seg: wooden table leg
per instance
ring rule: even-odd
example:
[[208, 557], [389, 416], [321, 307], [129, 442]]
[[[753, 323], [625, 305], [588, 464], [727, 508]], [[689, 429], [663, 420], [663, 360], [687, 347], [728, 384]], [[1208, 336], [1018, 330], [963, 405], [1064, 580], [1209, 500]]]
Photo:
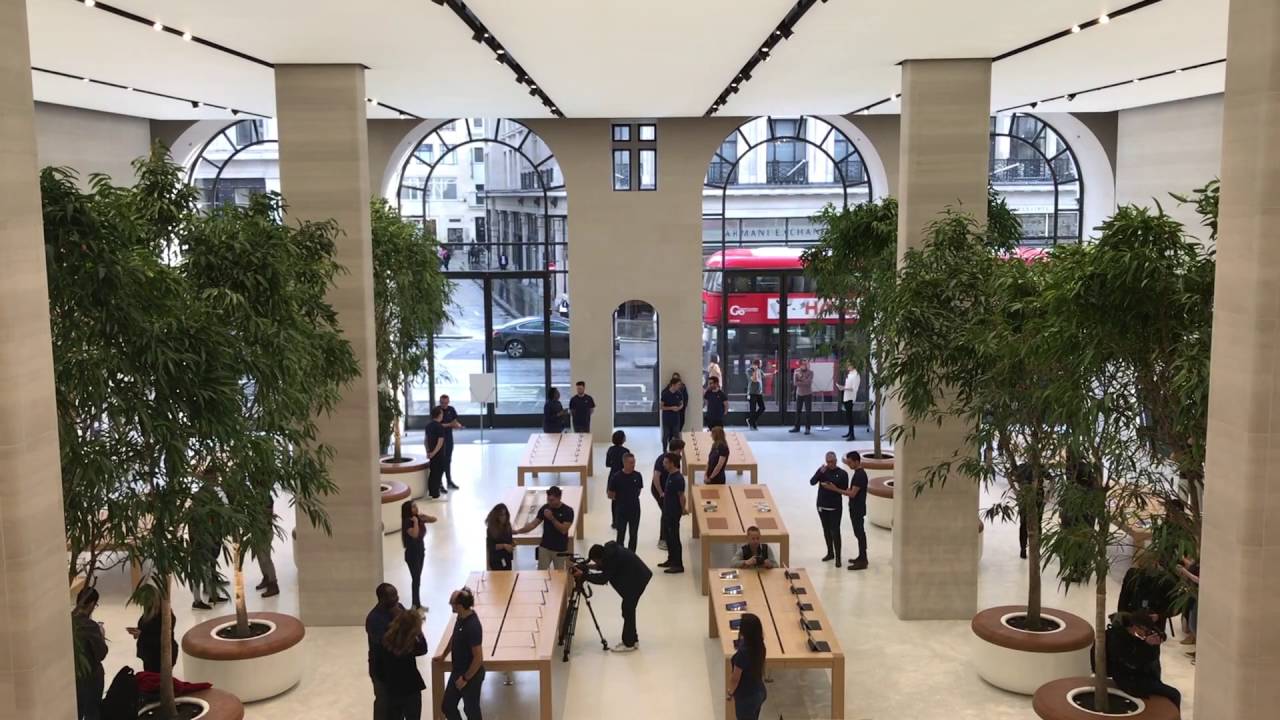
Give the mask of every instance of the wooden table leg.
[[731, 659], [727, 658], [724, 661], [724, 691], [726, 695], [725, 716], [726, 720], [730, 720], [735, 717], [735, 703], [733, 699], [727, 695], [729, 685], [732, 675], [732, 664]]
[[[692, 519], [692, 527], [691, 531], [693, 539], [699, 539], [700, 535], [699, 524], [695, 515]], [[690, 510], [692, 515], [694, 510], [692, 507]]]
[[750, 483], [754, 485], [758, 483], [758, 465], [753, 465], [750, 470], [751, 478]]
[[718, 638], [718, 627], [715, 621], [714, 604], [715, 600], [710, 598], [707, 605], [708, 607], [708, 619], [709, 623], [708, 628], [710, 638]]
[[845, 660], [843, 655], [838, 654], [833, 658], [832, 671], [832, 720], [843, 720], [845, 716]]
[[588, 471], [584, 470], [579, 472], [580, 478], [580, 484], [582, 488], [582, 506], [581, 511], [585, 514], [588, 509], [588, 499], [589, 495], [588, 484]]
[[790, 545], [789, 542], [789, 535], [783, 537], [780, 542], [780, 554], [781, 562], [784, 567], [790, 567], [789, 556]]
[[431, 717], [437, 720], [442, 720], [443, 716], [441, 708], [445, 681], [444, 666], [443, 662], [433, 660], [431, 663], [432, 687], [432, 696]]
[[550, 662], [549, 660], [543, 660], [539, 669], [540, 691], [540, 720], [552, 720], [552, 680]]
[[521, 470], [517, 470], [517, 483], [519, 487], [523, 487], [525, 484], [525, 471]]
[[709, 575], [710, 549], [711, 543], [706, 541], [700, 542], [701, 550], [701, 565], [700, 572], [702, 576], [702, 594], [705, 596], [709, 595]]

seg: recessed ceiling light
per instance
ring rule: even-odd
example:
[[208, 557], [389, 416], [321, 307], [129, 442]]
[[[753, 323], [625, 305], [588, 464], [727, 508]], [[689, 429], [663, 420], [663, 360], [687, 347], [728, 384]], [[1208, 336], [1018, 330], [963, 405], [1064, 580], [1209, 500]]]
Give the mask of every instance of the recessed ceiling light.
[[125, 87], [126, 91], [129, 91], [131, 92], [135, 89], [132, 87]]
[[81, 80], [86, 83], [90, 82], [90, 78], [86, 77], [82, 77]]
[[153, 29], [158, 32], [164, 30], [164, 27], [162, 23], [156, 20], [153, 25]]
[[399, 119], [403, 120], [408, 118], [407, 117], [404, 113], [398, 113], [398, 119]]
[[1099, 16], [1098, 21], [1101, 24], [1107, 24], [1110, 22], [1110, 18], [1108, 14], [1104, 13]]
[[1078, 33], [1082, 30], [1081, 29], [1080, 25], [1076, 24], [1071, 27], [1070, 32], [1073, 33]]
[[366, 100], [368, 103], [375, 104], [378, 102], [375, 98], [367, 98]]
[[1138, 83], [1142, 81], [1142, 78], [1138, 77], [1140, 78], [1134, 78], [1132, 82], [1134, 83]]
[[95, 0], [84, 0], [84, 2], [85, 6], [91, 8], [95, 6], [96, 4]]
[[496, 54], [501, 55], [505, 54], [505, 50], [500, 47], [496, 49]]
[[193, 34], [188, 30], [183, 33], [182, 39], [189, 42], [193, 40]]
[[901, 93], [896, 93], [893, 95], [893, 99], [896, 100], [900, 99], [901, 97]]
[[1183, 72], [1183, 68], [1179, 68], [1175, 70], [1175, 73], [1181, 73]]
[[1029, 108], [1034, 109], [1038, 107], [1039, 103], [1038, 101], [1035, 101], [1031, 103], [1030, 104]]

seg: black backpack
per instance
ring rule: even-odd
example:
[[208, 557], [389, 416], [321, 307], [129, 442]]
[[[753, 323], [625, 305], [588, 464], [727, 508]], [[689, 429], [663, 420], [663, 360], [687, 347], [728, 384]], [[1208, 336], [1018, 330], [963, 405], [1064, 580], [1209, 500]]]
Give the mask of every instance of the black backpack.
[[134, 671], [131, 667], [125, 666], [114, 677], [104, 698], [101, 707], [101, 720], [136, 720], [139, 712], [139, 693]]

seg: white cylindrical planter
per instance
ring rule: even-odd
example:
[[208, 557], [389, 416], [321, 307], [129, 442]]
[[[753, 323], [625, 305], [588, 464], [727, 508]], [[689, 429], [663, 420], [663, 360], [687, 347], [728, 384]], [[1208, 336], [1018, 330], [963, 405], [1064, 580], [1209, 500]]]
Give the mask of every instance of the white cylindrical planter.
[[427, 492], [427, 481], [429, 465], [428, 459], [422, 455], [413, 455], [405, 453], [403, 462], [395, 462], [390, 455], [380, 458], [380, 476], [382, 483], [394, 480], [404, 483], [409, 489], [411, 498], [419, 498], [425, 496]]
[[250, 614], [250, 622], [268, 624], [272, 629], [264, 635], [246, 639], [224, 639], [215, 635], [219, 630], [235, 624], [235, 616], [224, 616], [196, 625], [182, 637], [184, 679], [193, 682], [208, 682], [246, 702], [261, 700], [283, 693], [300, 682], [304, 665], [302, 640], [305, 636], [305, 628], [297, 618], [279, 613], [259, 612]]
[[401, 507], [404, 502], [409, 500], [411, 491], [405, 484], [396, 480], [384, 479], [380, 485], [382, 530], [384, 534], [391, 534], [401, 531]]
[[1057, 679], [1089, 673], [1090, 656], [1093, 640], [1093, 630], [1087, 621], [1073, 614], [1050, 608], [1042, 609], [1043, 617], [1058, 622], [1058, 629], [1047, 632], [1029, 632], [1010, 626], [1008, 620], [1025, 615], [1026, 606], [1002, 606], [983, 610], [972, 619], [971, 628], [974, 634], [974, 665], [980, 676], [990, 684], [1011, 692], [1032, 695], [1044, 684]]
[[1043, 685], [1035, 691], [1033, 698], [1033, 709], [1038, 717], [1044, 720], [1102, 720], [1109, 718], [1128, 720], [1178, 720], [1181, 716], [1177, 707], [1165, 697], [1153, 695], [1146, 698], [1137, 698], [1111, 686], [1108, 693], [1128, 700], [1137, 707], [1129, 713], [1101, 713], [1081, 708], [1071, 698], [1082, 695], [1090, 695], [1094, 692], [1092, 676], [1088, 674], [1057, 679]]
[[873, 525], [886, 529], [892, 529], [894, 516], [894, 481], [892, 477], [874, 477], [869, 479], [867, 501], [867, 518]]

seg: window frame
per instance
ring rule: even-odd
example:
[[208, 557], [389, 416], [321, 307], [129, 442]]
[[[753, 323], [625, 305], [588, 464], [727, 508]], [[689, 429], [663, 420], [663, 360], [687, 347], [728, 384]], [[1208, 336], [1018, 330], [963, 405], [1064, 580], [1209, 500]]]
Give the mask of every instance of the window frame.
[[[650, 192], [657, 191], [658, 187], [658, 155], [657, 148], [646, 148], [642, 147], [637, 149], [636, 154], [637, 166], [636, 179], [635, 183], [638, 190], [644, 192]], [[647, 153], [651, 157], [652, 167], [652, 183], [646, 184], [644, 177], [644, 159]]]
[[[633, 190], [635, 185], [635, 168], [632, 155], [632, 150], [628, 148], [612, 148], [611, 179], [611, 183], [612, 187], [615, 192], [625, 192]], [[619, 159], [620, 155], [626, 158], [626, 177], [627, 187], [619, 187]]]

